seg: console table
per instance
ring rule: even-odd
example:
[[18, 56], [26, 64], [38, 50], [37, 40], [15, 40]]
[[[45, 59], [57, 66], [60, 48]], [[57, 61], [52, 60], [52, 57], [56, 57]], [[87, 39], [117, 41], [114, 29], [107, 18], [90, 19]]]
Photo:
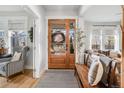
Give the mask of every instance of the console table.
[[5, 48], [0, 48], [0, 55], [2, 55], [6, 53], [7, 49]]

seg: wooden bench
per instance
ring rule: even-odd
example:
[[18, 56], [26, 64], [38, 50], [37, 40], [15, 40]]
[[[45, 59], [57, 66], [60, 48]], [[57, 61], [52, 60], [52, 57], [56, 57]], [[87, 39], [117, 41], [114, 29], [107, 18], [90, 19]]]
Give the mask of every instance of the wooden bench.
[[96, 87], [96, 88], [100, 86], [94, 86], [93, 87], [89, 85], [88, 80], [88, 71], [89, 71], [88, 67], [84, 64], [85, 65], [75, 64], [75, 75], [78, 81], [79, 86], [85, 88], [95, 88]]
[[[102, 82], [100, 82], [95, 86], [91, 86], [88, 82], [88, 77], [89, 67], [88, 69], [87, 65], [83, 64], [84, 65], [76, 64], [75, 65], [75, 75], [78, 81], [79, 87], [86, 88], [102, 88], [106, 87]], [[108, 80], [107, 78], [108, 82], [108, 86], [107, 87], [111, 87], [111, 86], [113, 82], [113, 80], [115, 80], [114, 76], [115, 78], [114, 74], [115, 76], [115, 68], [116, 66], [112, 67], [111, 66], [108, 76]]]

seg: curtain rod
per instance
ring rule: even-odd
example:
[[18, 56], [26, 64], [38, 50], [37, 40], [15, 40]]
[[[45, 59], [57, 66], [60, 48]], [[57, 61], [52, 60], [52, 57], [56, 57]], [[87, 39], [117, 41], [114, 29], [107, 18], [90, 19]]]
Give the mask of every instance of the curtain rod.
[[106, 26], [117, 27], [117, 25], [92, 25], [95, 26]]

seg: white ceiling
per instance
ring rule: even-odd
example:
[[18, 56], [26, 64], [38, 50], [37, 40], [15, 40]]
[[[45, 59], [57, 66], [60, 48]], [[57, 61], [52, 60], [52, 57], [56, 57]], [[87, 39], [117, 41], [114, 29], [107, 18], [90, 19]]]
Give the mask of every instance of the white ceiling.
[[17, 5], [0, 5], [0, 12], [12, 12], [10, 11], [14, 12], [18, 11], [19, 13], [19, 11], [23, 11], [25, 10], [21, 7], [23, 6]]
[[80, 6], [81, 5], [44, 5], [44, 8], [48, 11], [78, 11]]
[[120, 21], [121, 17], [121, 6], [117, 5], [95, 5], [93, 6], [92, 6], [86, 11], [84, 15], [83, 15], [85, 20], [87, 21], [96, 22], [116, 22]]
[[[115, 22], [120, 21], [121, 16], [120, 12], [121, 14], [121, 7], [118, 5], [92, 5], [92, 6], [88, 8], [84, 14], [82, 15], [86, 21], [97, 22], [110, 22], [114, 21]], [[66, 16], [71, 15], [76, 15], [78, 16], [81, 6], [82, 5], [43, 5], [43, 6], [45, 9], [46, 14], [49, 15], [59, 16], [63, 15], [61, 16], [66, 15], [64, 16], [68, 15]], [[24, 12], [24, 10], [22, 6], [20, 5], [0, 5], [0, 12], [12, 12], [10, 11], [16, 12], [16, 11], [20, 12]], [[85, 6], [84, 4], [83, 8]]]
[[[76, 14], [77, 15], [79, 11], [80, 7], [80, 5], [43, 5], [44, 9], [45, 7], [46, 12], [48, 12], [52, 13], [50, 12], [57, 13], [65, 13], [66, 16], [66, 13], [70, 13], [68, 12], [72, 13], [72, 12]], [[48, 13], [48, 14], [49, 14], [50, 13]]]

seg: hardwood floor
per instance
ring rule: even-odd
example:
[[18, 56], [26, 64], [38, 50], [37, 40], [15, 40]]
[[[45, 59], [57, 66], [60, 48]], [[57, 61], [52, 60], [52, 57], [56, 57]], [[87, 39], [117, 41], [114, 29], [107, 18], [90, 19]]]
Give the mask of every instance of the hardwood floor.
[[10, 78], [9, 82], [7, 82], [5, 78], [1, 77], [0, 78], [0, 87], [3, 88], [29, 88], [34, 87], [37, 83], [38, 79], [35, 79], [31, 76], [33, 75], [32, 70], [25, 70], [25, 73], [23, 73], [25, 74], [19, 73], [11, 77]]

